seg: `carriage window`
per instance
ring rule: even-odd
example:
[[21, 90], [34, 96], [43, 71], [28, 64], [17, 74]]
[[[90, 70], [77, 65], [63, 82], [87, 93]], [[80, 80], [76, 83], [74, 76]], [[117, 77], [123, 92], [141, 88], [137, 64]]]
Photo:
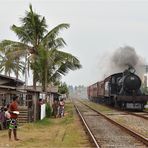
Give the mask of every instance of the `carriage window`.
[[101, 88], [105, 87], [103, 86], [105, 85], [101, 84]]

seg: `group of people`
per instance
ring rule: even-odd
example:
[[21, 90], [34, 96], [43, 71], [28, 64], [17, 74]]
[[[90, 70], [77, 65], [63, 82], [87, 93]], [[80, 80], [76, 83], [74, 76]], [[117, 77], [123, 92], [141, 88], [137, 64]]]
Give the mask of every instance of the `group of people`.
[[[18, 101], [19, 97], [14, 95], [13, 100], [10, 104], [5, 107], [1, 107], [0, 112], [0, 129], [8, 129], [8, 132], [9, 140], [11, 140], [11, 134], [13, 130], [14, 140], [20, 140], [17, 137], [17, 120], [19, 112], [18, 111]], [[55, 99], [54, 100], [52, 106], [53, 112], [52, 112], [54, 117], [56, 118], [59, 117], [63, 117], [64, 115], [64, 108], [65, 104], [64, 99], [59, 99], [61, 100]]]
[[18, 101], [19, 97], [18, 96], [14, 96], [13, 99], [13, 101], [5, 107], [1, 107], [0, 114], [0, 128], [3, 129], [8, 129], [9, 140], [11, 140], [11, 134], [13, 130], [14, 139], [17, 140], [15, 141], [20, 140], [17, 137], [17, 118], [19, 113], [18, 110]]
[[63, 117], [64, 115], [64, 106], [65, 104], [64, 99], [59, 99], [61, 100], [55, 99], [54, 100], [52, 106], [52, 113], [55, 118], [59, 117]]

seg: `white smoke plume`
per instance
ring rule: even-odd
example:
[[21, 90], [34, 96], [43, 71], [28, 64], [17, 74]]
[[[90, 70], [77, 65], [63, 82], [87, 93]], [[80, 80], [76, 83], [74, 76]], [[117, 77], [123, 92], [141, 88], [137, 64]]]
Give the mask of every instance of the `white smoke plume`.
[[[134, 67], [136, 71], [136, 75], [137, 73], [142, 79], [144, 72], [144, 67], [145, 63], [144, 59], [137, 54], [135, 49], [134, 48], [129, 46], [124, 46], [126, 47], [121, 47], [117, 49], [112, 53], [105, 54], [105, 56], [103, 56], [99, 63], [102, 75], [100, 75], [99, 79], [101, 80], [110, 75], [115, 73], [122, 72], [130, 66]], [[103, 64], [102, 62], [103, 60]]]

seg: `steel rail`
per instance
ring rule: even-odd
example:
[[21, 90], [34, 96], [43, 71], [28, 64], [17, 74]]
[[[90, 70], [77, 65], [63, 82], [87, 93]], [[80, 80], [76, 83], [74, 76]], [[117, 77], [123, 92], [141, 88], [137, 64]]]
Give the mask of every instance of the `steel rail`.
[[[122, 110], [118, 108], [115, 108], [111, 106], [107, 105], [102, 105], [105, 106], [111, 109], [123, 112], [127, 114], [131, 115], [142, 118], [146, 120], [148, 120], [148, 117], [146, 116], [142, 116], [141, 114], [137, 114], [133, 112], [125, 111], [127, 110]], [[148, 115], [148, 112], [146, 111], [141, 112], [143, 113], [147, 113]]]
[[142, 116], [142, 114], [138, 114], [130, 112], [127, 112], [127, 113], [132, 115], [135, 116], [142, 118], [146, 120], [148, 120], [148, 117], [146, 116]]
[[[130, 115], [131, 115], [142, 118], [146, 120], [148, 120], [148, 117], [144, 116], [140, 115], [142, 114], [137, 114], [133, 112], [128, 111], [117, 108], [112, 107], [110, 106], [106, 106], [108, 107], [118, 111], [122, 111]], [[148, 115], [148, 112], [144, 111], [140, 113], [147, 113]]]
[[79, 116], [86, 128], [90, 136], [96, 147], [97, 148], [101, 148], [98, 144], [98, 143], [95, 137], [91, 131], [85, 120], [80, 112], [78, 108], [75, 104], [76, 103], [73, 103], [75, 108], [76, 108], [77, 113], [78, 111]]

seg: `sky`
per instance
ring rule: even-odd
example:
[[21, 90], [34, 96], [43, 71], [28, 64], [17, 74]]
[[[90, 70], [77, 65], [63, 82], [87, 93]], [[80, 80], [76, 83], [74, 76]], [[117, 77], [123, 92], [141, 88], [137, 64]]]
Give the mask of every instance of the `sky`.
[[[113, 52], [120, 47], [129, 46], [133, 47], [138, 55], [142, 57], [147, 63], [148, 59], [148, 17], [148, 0], [0, 0], [0, 41], [6, 39], [14, 40], [18, 41], [17, 36], [10, 30], [10, 26], [14, 24], [18, 26], [20, 25], [20, 18], [25, 16], [25, 11], [29, 9], [29, 4], [32, 4], [34, 11], [39, 14], [45, 17], [49, 30], [61, 23], [70, 23], [70, 28], [61, 32], [60, 36], [64, 38], [67, 44], [67, 46], [62, 50], [72, 54], [79, 59], [82, 66], [81, 70], [71, 71], [65, 76], [63, 76], [62, 81], [67, 83], [69, 85], [82, 85], [87, 86], [100, 80], [104, 74], [102, 71], [102, 67], [107, 65], [103, 65], [106, 58], [108, 56]], [[29, 82], [32, 80], [30, 75]]]

